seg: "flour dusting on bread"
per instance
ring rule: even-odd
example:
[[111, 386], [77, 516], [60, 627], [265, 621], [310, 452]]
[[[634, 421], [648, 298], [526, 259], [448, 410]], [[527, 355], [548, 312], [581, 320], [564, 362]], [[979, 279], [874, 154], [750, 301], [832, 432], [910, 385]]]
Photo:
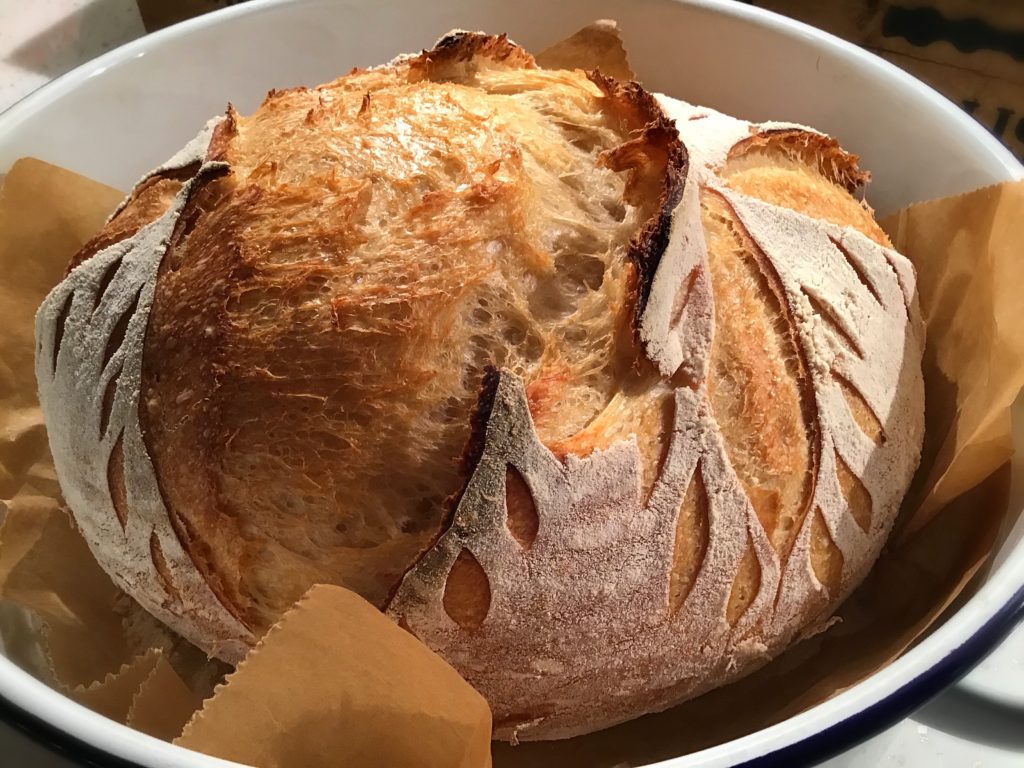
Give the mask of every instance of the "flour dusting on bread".
[[162, 216], [127, 239], [106, 248], [78, 267], [47, 297], [37, 314], [36, 335], [39, 346], [36, 363], [40, 402], [49, 420], [50, 447], [67, 502], [87, 543], [113, 580], [152, 613], [214, 655], [232, 661], [239, 661], [255, 638], [212, 591], [180, 542], [160, 492], [138, 419], [143, 342], [159, 269], [169, 241], [192, 191], [207, 177], [225, 170], [216, 163], [203, 164], [210, 133], [206, 131], [169, 165], [177, 169], [194, 163], [200, 165], [193, 179], [182, 187], [172, 205]]
[[[796, 123], [752, 123], [646, 91], [597, 71], [547, 68], [505, 37], [455, 30], [429, 49], [316, 87], [273, 91], [249, 117], [230, 109], [166, 164], [144, 177], [46, 300], [37, 318], [37, 375], [57, 471], [74, 517], [101, 565], [150, 612], [214, 655], [235, 662], [313, 582], [341, 584], [364, 595], [446, 659], [490, 701], [499, 739], [570, 737], [667, 707], [749, 673], [826, 620], [877, 558], [917, 464], [923, 431], [922, 327], [910, 264], [892, 248], [858, 193], [869, 177], [833, 138]], [[600, 28], [601, 44], [621, 54], [612, 30]]]

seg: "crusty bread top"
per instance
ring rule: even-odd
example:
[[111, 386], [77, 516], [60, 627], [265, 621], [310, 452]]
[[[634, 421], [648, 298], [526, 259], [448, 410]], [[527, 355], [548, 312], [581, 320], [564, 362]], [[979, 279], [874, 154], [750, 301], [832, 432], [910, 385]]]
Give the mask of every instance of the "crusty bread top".
[[747, 123], [592, 73], [544, 69], [503, 37], [456, 32], [425, 52], [315, 88], [272, 92], [257, 113], [214, 120], [186, 152], [142, 181], [39, 311], [37, 372], [57, 468], [75, 516], [101, 564], [148, 609], [211, 652], [234, 661], [312, 582], [335, 582], [360, 591], [447, 658], [490, 700], [502, 738], [570, 736], [665, 706], [747, 672], [825, 619], [874, 562], [916, 464], [922, 427], [921, 330], [910, 269], [852, 193], [867, 177], [833, 139], [799, 125]]

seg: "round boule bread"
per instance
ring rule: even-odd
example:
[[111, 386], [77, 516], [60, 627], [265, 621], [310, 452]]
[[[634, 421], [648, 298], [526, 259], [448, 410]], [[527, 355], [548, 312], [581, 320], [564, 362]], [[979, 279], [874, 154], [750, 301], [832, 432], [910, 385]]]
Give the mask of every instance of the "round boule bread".
[[557, 738], [587, 732], [674, 704], [748, 673], [823, 624], [878, 557], [917, 465], [923, 432], [922, 327], [911, 264], [895, 251], [856, 192], [868, 178], [832, 138], [800, 125], [748, 123], [591, 72], [545, 69], [505, 38], [458, 32], [426, 51], [313, 88], [273, 91], [251, 117], [229, 112], [139, 183], [41, 306], [37, 319], [37, 377], [55, 463], [69, 508], [99, 563], [147, 610], [211, 654], [235, 663], [312, 583], [333, 583], [355, 590], [443, 656], [488, 699], [499, 739]]

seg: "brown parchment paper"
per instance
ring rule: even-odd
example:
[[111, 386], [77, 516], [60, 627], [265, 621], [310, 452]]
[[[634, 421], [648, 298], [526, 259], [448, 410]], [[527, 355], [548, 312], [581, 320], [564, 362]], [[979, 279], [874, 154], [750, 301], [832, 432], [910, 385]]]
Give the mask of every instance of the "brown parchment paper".
[[19, 495], [10, 503], [0, 537], [0, 595], [34, 610], [45, 623], [41, 640], [56, 680], [69, 689], [90, 684], [131, 661], [133, 655], [123, 631], [116, 605], [121, 595], [95, 562], [84, 541], [72, 527], [63, 511], [54, 507], [56, 500], [48, 499], [45, 505], [38, 497]]
[[231, 760], [272, 768], [287, 766], [406, 766], [420, 768], [484, 768], [490, 765], [491, 714], [485, 700], [440, 657], [358, 595], [340, 587], [321, 585], [312, 587], [249, 654], [219, 693], [195, 716], [176, 743]]
[[78, 702], [107, 717], [125, 723], [133, 701], [144, 683], [153, 672], [162, 653], [156, 649], [150, 649], [125, 664], [118, 670], [87, 686], [80, 686], [70, 693]]
[[1024, 181], [984, 188], [950, 199], [921, 203], [901, 211], [882, 222], [895, 246], [913, 261], [918, 272], [918, 295], [929, 334], [935, 341], [927, 346], [923, 364], [929, 403], [926, 428], [925, 463], [931, 465], [931, 472], [918, 474], [917, 508], [902, 534], [914, 533], [942, 508], [977, 482], [978, 475], [1007, 461], [1012, 453], [1010, 407], [1024, 384], [1024, 347], [1020, 340], [1024, 314]]
[[157, 738], [170, 741], [177, 737], [203, 702], [203, 697], [185, 683], [163, 653], [159, 653], [151, 671], [134, 692], [124, 720], [127, 725]]
[[[417, 703], [405, 716], [433, 718], [432, 702], [365, 686], [361, 690], [364, 710], [346, 710], [347, 720], [325, 715], [323, 691], [336, 692], [360, 679], [340, 675], [345, 623], [358, 614], [357, 606], [327, 596], [344, 590], [314, 591], [291, 611], [240, 668], [213, 694], [224, 668], [204, 662], [144, 616], [103, 576], [62, 510], [35, 395], [32, 320], [38, 301], [60, 278], [71, 254], [95, 231], [121, 194], [41, 161], [26, 159], [13, 166], [0, 192], [0, 502], [7, 515], [0, 537], [0, 597], [19, 602], [44, 618], [43, 644], [57, 684], [81, 701], [85, 690], [103, 702], [86, 702], [161, 738], [172, 738], [200, 701], [208, 699], [180, 743], [219, 753], [251, 747], [233, 754], [261, 766], [316, 768], [342, 764], [333, 746], [348, 730], [378, 727], [375, 711]], [[893, 540], [867, 580], [841, 608], [840, 620], [748, 678], [669, 711], [588, 736], [562, 742], [493, 747], [495, 766], [598, 766], [641, 765], [715, 744], [776, 722], [837, 694], [891, 661], [929, 629], [985, 565], [1007, 516], [1009, 409], [1024, 379], [1024, 311], [1013, 290], [1022, 276], [1012, 254], [1024, 235], [1024, 186], [1016, 182], [916, 206], [885, 222], [896, 243], [919, 269], [919, 296], [930, 335], [925, 357], [928, 431], [923, 462]], [[540, 54], [547, 64], [629, 68], [607, 25], [599, 23]], [[365, 622], [362, 640], [388, 643], [389, 623]], [[469, 765], [465, 752], [454, 751], [448, 765]], [[160, 701], [175, 701], [166, 718], [160, 717]], [[375, 754], [363, 764], [383, 765]]]

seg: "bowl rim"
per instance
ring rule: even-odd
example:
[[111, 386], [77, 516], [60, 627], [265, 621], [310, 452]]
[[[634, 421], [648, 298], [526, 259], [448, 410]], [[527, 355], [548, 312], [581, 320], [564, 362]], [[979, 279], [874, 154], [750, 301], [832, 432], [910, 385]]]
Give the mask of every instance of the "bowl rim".
[[[990, 653], [1024, 618], [1024, 586], [990, 618], [990, 620], [930, 668], [884, 697], [826, 728], [781, 746], [777, 749], [736, 763], [716, 763], [741, 768], [787, 768], [818, 763], [857, 745], [905, 717], [968, 673], [978, 661]], [[0, 719], [52, 753], [103, 768], [151, 768], [138, 762], [122, 757], [60, 727], [10, 700], [0, 690]], [[46, 689], [91, 719], [98, 718], [103, 726], [125, 731], [188, 756], [193, 762], [162, 762], [149, 764], [170, 768], [246, 768], [240, 765], [172, 746], [96, 714], [53, 691]], [[711, 756], [706, 750], [653, 765], [683, 767], [679, 761]], [[0, 659], [16, 672], [25, 675], [27, 684], [46, 687], [5, 659]], [[718, 750], [736, 742], [728, 742], [711, 749]], [[7, 673], [0, 669], [0, 684]]]
[[[656, 764], [668, 768], [672, 766], [789, 766], [824, 760], [887, 728], [967, 673], [1024, 618], [1024, 556], [1012, 565], [1011, 573], [986, 583], [942, 626], [891, 664], [831, 699], [775, 725], [722, 744]], [[115, 768], [239, 768], [239, 764], [217, 759], [163, 742], [94, 713], [52, 689], [0, 655], [0, 718], [52, 751], [87, 764]], [[953, 103], [908, 73], [867, 51], [819, 29], [760, 8], [723, 0], [662, 0], [742, 20], [781, 37], [799, 38], [829, 53], [875, 71], [901, 89], [913, 91], [930, 102], [1003, 166], [1006, 180], [1024, 178], [1024, 167], [987, 130]], [[30, 119], [49, 102], [115, 65], [194, 31], [285, 6], [304, 4], [310, 0], [251, 0], [176, 24], [122, 45], [48, 82], [0, 113], [0, 127]]]

